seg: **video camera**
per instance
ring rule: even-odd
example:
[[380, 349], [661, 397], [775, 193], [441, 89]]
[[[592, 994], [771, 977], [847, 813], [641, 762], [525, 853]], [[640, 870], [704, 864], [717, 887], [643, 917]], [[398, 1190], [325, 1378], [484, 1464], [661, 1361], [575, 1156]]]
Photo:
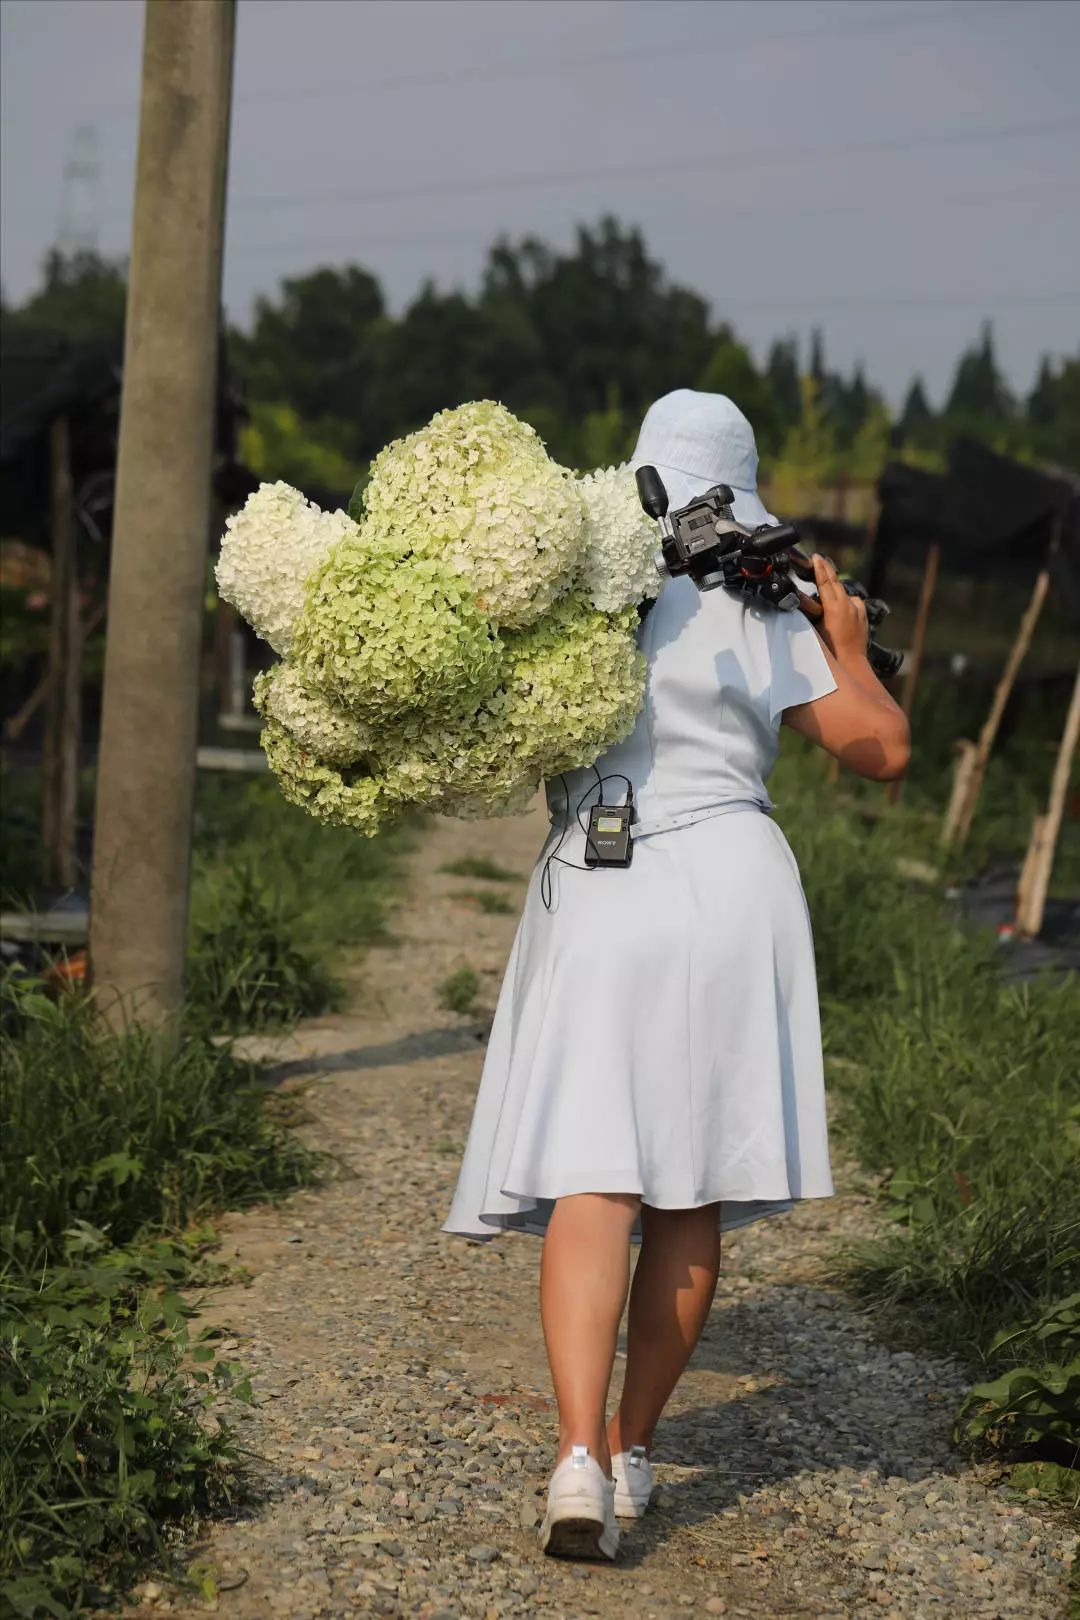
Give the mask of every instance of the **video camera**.
[[[761, 525], [751, 530], [733, 519], [733, 493], [727, 485], [717, 484], [683, 507], [670, 512], [667, 491], [656, 468], [645, 464], [635, 472], [641, 507], [660, 527], [661, 545], [654, 558], [659, 572], [675, 577], [686, 573], [701, 591], [722, 587], [735, 594], [769, 603], [780, 611], [800, 610], [812, 621], [819, 622], [824, 614], [817, 596], [798, 590], [794, 576], [808, 581], [814, 579], [812, 560], [799, 548], [800, 535], [793, 524]], [[897, 674], [903, 662], [903, 654], [885, 647], [875, 641], [875, 630], [890, 610], [883, 600], [870, 597], [859, 582], [843, 580], [846, 591], [865, 601], [868, 631], [867, 659], [882, 680]]]

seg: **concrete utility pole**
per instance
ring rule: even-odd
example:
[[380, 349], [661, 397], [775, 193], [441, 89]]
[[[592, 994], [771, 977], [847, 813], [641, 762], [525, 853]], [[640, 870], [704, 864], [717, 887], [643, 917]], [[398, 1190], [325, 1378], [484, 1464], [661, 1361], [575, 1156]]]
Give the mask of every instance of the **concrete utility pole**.
[[223, 231], [236, 0], [147, 0], [137, 169], [125, 349], [91, 897], [90, 955], [95, 995], [117, 1026], [133, 1014], [146, 1022], [164, 1024], [181, 1008], [187, 927], [200, 647], [210, 505]]

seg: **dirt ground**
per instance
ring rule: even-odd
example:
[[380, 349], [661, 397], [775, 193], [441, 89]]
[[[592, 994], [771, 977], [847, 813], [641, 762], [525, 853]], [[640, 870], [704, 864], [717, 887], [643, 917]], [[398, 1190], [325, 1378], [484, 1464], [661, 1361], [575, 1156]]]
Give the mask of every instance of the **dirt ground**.
[[[349, 1010], [258, 1045], [275, 1084], [305, 1108], [304, 1138], [332, 1156], [335, 1175], [313, 1191], [223, 1221], [221, 1258], [246, 1278], [214, 1291], [203, 1314], [228, 1333], [221, 1348], [252, 1371], [254, 1405], [231, 1404], [228, 1416], [255, 1457], [256, 1497], [213, 1525], [192, 1556], [207, 1596], [146, 1582], [130, 1614], [215, 1612], [231, 1620], [375, 1614], [453, 1618], [706, 1615], [834, 1617], [1013, 1616], [1044, 1620], [1061, 1615], [1073, 1538], [1061, 1523], [951, 1456], [947, 1430], [963, 1381], [956, 1368], [876, 1344], [865, 1321], [824, 1281], [823, 1264], [838, 1238], [865, 1235], [876, 1220], [868, 1187], [850, 1167], [838, 1166], [839, 1196], [732, 1235], [710, 1324], [657, 1442], [658, 1500], [645, 1519], [626, 1530], [615, 1566], [578, 1565], [543, 1558], [534, 1539], [555, 1443], [554, 1411], [535, 1302], [540, 1241], [520, 1234], [479, 1245], [442, 1234], [483, 1057], [483, 1039], [543, 825], [539, 808], [527, 817], [486, 823], [435, 822], [417, 845], [389, 944], [369, 951], [349, 978]], [[440, 1005], [438, 985], [463, 964], [480, 976], [479, 1012], [457, 1016]], [[486, 856], [521, 875], [518, 883], [487, 883], [444, 874], [442, 866], [461, 855]], [[486, 913], [469, 895], [478, 890], [505, 894], [510, 910]]]

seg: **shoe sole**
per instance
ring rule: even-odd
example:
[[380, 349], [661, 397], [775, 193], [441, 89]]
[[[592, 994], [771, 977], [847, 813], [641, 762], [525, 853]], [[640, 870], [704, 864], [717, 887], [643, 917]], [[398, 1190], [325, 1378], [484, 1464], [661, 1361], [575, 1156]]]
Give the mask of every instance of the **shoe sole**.
[[566, 1516], [553, 1521], [545, 1517], [539, 1538], [542, 1551], [549, 1556], [568, 1558], [614, 1560], [617, 1547], [617, 1533], [613, 1537], [602, 1521], [581, 1516]]

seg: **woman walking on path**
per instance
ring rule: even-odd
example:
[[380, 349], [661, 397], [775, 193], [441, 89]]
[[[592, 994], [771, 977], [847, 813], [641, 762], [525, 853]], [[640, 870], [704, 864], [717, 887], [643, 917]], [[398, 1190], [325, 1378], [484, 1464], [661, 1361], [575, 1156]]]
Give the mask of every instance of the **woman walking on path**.
[[[815, 577], [824, 611], [821, 636], [804, 617], [737, 598], [721, 589], [700, 593], [687, 576], [667, 581], [638, 633], [647, 664], [646, 700], [631, 736], [596, 763], [548, 784], [552, 830], [537, 862], [502, 987], [464, 1159], [446, 1230], [478, 1238], [513, 1228], [544, 1235], [539, 1303], [559, 1417], [559, 1447], [539, 1539], [549, 1554], [615, 1557], [618, 1518], [644, 1513], [652, 1486], [649, 1458], [655, 1427], [702, 1331], [717, 1283], [722, 1232], [831, 1192], [813, 942], [799, 873], [765, 789], [783, 722], [866, 777], [883, 780], [902, 774], [910, 754], [907, 721], [867, 664], [864, 604], [846, 593], [828, 559], [816, 556]], [[719, 482], [733, 487], [735, 520], [751, 527], [771, 521], [756, 492], [757, 453], [751, 425], [725, 397], [679, 390], [654, 403], [644, 420], [633, 461], [657, 466], [674, 510]], [[631, 867], [586, 869], [581, 824], [591, 803], [623, 803], [631, 787], [636, 814]], [[606, 1395], [629, 1288], [627, 1359], [620, 1408], [606, 1421]], [[630, 1289], [630, 1243], [643, 1245]]]

